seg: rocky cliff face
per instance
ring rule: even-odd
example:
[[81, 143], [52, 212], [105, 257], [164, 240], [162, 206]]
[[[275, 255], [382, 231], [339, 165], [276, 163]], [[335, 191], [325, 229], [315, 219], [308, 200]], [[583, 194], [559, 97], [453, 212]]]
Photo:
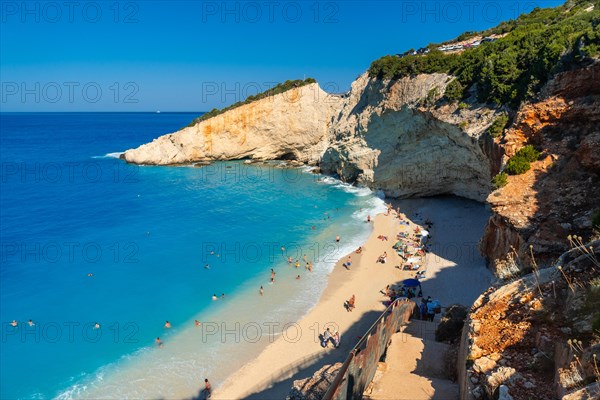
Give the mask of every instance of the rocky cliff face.
[[292, 159], [312, 164], [319, 164], [325, 173], [337, 174], [344, 180], [383, 190], [390, 197], [422, 196], [450, 193], [482, 201], [489, 191], [490, 165], [479, 142], [485, 130], [494, 120], [495, 111], [473, 103], [459, 109], [457, 104], [449, 105], [440, 100], [451, 77], [443, 74], [421, 75], [392, 82], [370, 79], [365, 73], [356, 80], [348, 97], [343, 98], [326, 94], [315, 83], [242, 106], [174, 133], [160, 137], [153, 142], [125, 152], [123, 158], [131, 163], [166, 165], [206, 161], [250, 158], [263, 160], [276, 159]]
[[532, 144], [542, 151], [542, 159], [532, 164], [532, 169], [521, 175], [510, 176], [505, 187], [493, 192], [486, 200], [492, 205], [494, 214], [487, 226], [482, 242], [482, 251], [490, 259], [493, 269], [504, 268], [507, 254], [513, 254], [526, 265], [531, 249], [538, 260], [551, 259], [566, 250], [568, 246], [567, 235], [582, 235], [587, 241], [592, 233], [591, 219], [593, 211], [600, 207], [600, 78], [600, 62], [587, 67], [560, 74], [545, 87], [539, 101], [522, 106], [504, 137], [495, 141], [504, 150], [503, 163], [525, 144]]
[[139, 164], [164, 165], [190, 163], [200, 161], [227, 160], [248, 158], [265, 160], [278, 159], [292, 159], [311, 164], [316, 164], [327, 147], [329, 123], [332, 112], [340, 102], [340, 97], [331, 96], [321, 90], [317, 84], [310, 84], [244, 105], [174, 133], [162, 136], [149, 143], [125, 152], [123, 158], [128, 162]]
[[494, 110], [472, 103], [459, 109], [458, 104], [446, 104], [441, 98], [452, 77], [444, 74], [420, 75], [391, 82], [371, 79], [365, 74], [353, 83], [349, 97], [344, 100], [338, 113], [334, 115], [330, 132], [330, 145], [321, 160], [321, 169], [328, 173], [337, 173], [342, 179], [361, 183], [373, 188], [383, 190], [387, 196], [396, 197], [423, 196], [449, 193], [482, 201], [489, 191], [490, 165], [478, 141], [495, 118]]
[[[371, 79], [366, 72], [354, 82], [347, 97], [328, 95], [315, 83], [239, 107], [124, 153], [123, 158], [131, 163], [163, 165], [246, 158], [262, 160], [284, 159], [319, 165], [324, 173], [339, 175], [341, 179], [381, 190], [389, 197], [427, 196], [448, 193], [491, 203], [494, 213], [485, 231], [481, 248], [495, 271], [507, 262], [507, 253], [527, 263], [530, 245], [539, 258], [551, 258], [565, 251], [567, 234], [591, 235], [591, 213], [600, 203], [600, 63], [560, 74], [545, 86], [537, 102], [523, 105], [502, 137], [493, 139], [485, 132], [499, 114], [498, 110], [476, 103], [474, 95], [464, 103], [447, 103], [442, 94], [453, 77], [443, 74], [424, 74], [392, 81]], [[526, 174], [509, 177], [507, 186], [491, 193], [490, 180], [516, 151], [529, 142], [543, 151], [543, 156]]]
[[525, 276], [506, 285], [488, 290], [476, 300], [465, 322], [457, 364], [463, 400], [495, 398], [503, 389], [510, 392], [514, 399], [556, 399], [569, 400], [598, 398], [600, 373], [596, 361], [600, 354], [600, 345], [597, 334], [600, 321], [599, 260], [593, 255], [600, 250], [600, 240], [585, 244], [575, 244], [573, 249], [561, 255], [552, 267]]

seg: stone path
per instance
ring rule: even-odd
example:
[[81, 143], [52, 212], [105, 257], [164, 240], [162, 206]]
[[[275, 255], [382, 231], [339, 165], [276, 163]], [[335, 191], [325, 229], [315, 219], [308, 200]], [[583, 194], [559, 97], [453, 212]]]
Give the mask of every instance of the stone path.
[[388, 348], [385, 363], [380, 364], [380, 369], [375, 377], [369, 393], [365, 393], [364, 399], [377, 400], [424, 400], [428, 399], [449, 400], [455, 400], [459, 398], [459, 389], [457, 384], [452, 382], [446, 378], [445, 371], [444, 358], [449, 346], [435, 341], [435, 322], [413, 320], [403, 331], [392, 336], [392, 342]]

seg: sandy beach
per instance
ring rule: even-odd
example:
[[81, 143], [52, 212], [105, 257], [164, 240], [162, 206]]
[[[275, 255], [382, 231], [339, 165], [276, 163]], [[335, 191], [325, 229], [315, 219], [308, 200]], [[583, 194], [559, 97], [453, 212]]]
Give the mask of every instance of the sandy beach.
[[[352, 253], [352, 264], [349, 271], [341, 265], [346, 261], [347, 256], [343, 257], [336, 265], [329, 278], [329, 283], [317, 305], [297, 323], [302, 334], [295, 343], [281, 337], [265, 349], [256, 360], [246, 365], [220, 386], [212, 397], [216, 399], [232, 399], [243, 398], [269, 388], [274, 382], [283, 381], [302, 369], [309, 375], [324, 364], [343, 360], [360, 335], [366, 331], [378, 314], [386, 308], [382, 302], [386, 299], [380, 291], [388, 285], [401, 279], [402, 272], [392, 267], [400, 262], [397, 256], [390, 251], [398, 224], [395, 216], [381, 214], [374, 217], [374, 229], [366, 243], [362, 246], [363, 250], [360, 254]], [[337, 349], [329, 348], [323, 349], [315, 336], [324, 331], [327, 326], [336, 327], [341, 334], [341, 346]], [[291, 385], [279, 385], [268, 393], [267, 398], [284, 398]], [[353, 312], [347, 312], [344, 307], [344, 302], [354, 294], [356, 295], [356, 307]], [[377, 257], [387, 250], [389, 258], [387, 264], [375, 263]], [[380, 235], [388, 236], [388, 242], [376, 238]]]
[[[469, 204], [465, 207], [462, 200], [454, 207], [446, 207], [442, 200], [431, 203], [426, 216], [419, 213], [418, 201], [415, 203], [404, 204], [411, 215], [404, 215], [404, 209], [400, 210], [400, 218], [410, 223], [401, 226], [397, 213], [379, 214], [373, 220], [373, 231], [364, 245], [360, 254], [352, 253], [352, 264], [349, 271], [342, 265], [347, 259], [347, 255], [340, 260], [329, 277], [328, 285], [317, 305], [296, 324], [291, 334], [282, 336], [266, 347], [255, 360], [245, 365], [216, 388], [213, 394], [214, 399], [232, 399], [243, 398], [278, 399], [285, 398], [294, 380], [308, 377], [324, 365], [343, 361], [360, 336], [364, 334], [385, 308], [383, 291], [388, 284], [399, 284], [402, 280], [415, 277], [415, 272], [396, 268], [404, 263], [392, 248], [399, 232], [413, 233], [418, 224], [409, 219], [433, 221], [431, 247], [440, 249], [439, 254], [429, 253], [421, 270], [427, 270], [422, 286], [424, 295], [440, 299], [443, 306], [458, 302], [467, 304], [489, 285], [489, 275], [480, 256], [470, 253], [464, 258], [465, 252], [446, 258], [448, 243], [465, 243], [470, 244], [480, 236], [485, 220], [485, 214], [466, 225], [454, 224], [441, 230], [435, 220], [454, 221], [470, 215]], [[341, 343], [339, 348], [322, 348], [317, 336], [327, 328], [341, 332]], [[347, 312], [343, 303], [356, 294], [356, 307], [353, 312]], [[447, 276], [452, 276], [451, 283], [461, 282], [461, 288], [443, 283]], [[387, 264], [376, 263], [376, 259], [387, 251]], [[386, 236], [388, 240], [380, 240], [379, 236]], [[438, 229], [444, 234], [438, 236]]]

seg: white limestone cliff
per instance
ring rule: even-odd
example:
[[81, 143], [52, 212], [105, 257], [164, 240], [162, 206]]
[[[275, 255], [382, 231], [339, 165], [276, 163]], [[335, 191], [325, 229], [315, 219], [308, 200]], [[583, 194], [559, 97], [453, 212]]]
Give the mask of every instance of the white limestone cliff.
[[353, 83], [350, 95], [343, 103], [332, 124], [330, 144], [320, 162], [321, 168], [325, 173], [336, 173], [344, 180], [357, 181], [373, 188], [383, 190], [387, 196], [396, 197], [423, 196], [448, 193], [483, 201], [489, 192], [490, 164], [479, 143], [479, 139], [496, 117], [495, 111], [478, 104], [470, 104], [466, 107], [439, 101], [452, 77], [444, 74], [424, 74], [391, 82], [371, 79], [365, 73]]
[[342, 97], [327, 94], [315, 83], [247, 104], [125, 152], [123, 157], [128, 163], [166, 165], [218, 160], [243, 159], [271, 160], [276, 159], [296, 160], [310, 164], [318, 164], [324, 173], [337, 174], [344, 180], [384, 191], [386, 195], [396, 197], [421, 196], [448, 193], [483, 201], [489, 192], [490, 163], [483, 151], [479, 139], [496, 117], [496, 111], [474, 103], [460, 106], [441, 100], [446, 86], [453, 78], [444, 74], [424, 74], [391, 82], [369, 78], [366, 72], [354, 82], [348, 96]]
[[123, 158], [129, 163], [156, 165], [168, 165], [189, 163], [202, 161], [242, 159], [249, 158], [262, 160], [283, 159], [293, 159], [311, 164], [317, 163], [327, 146], [329, 122], [332, 110], [338, 106], [341, 98], [326, 94], [316, 83], [292, 89], [283, 93], [246, 104], [176, 132], [159, 137], [152, 142], [124, 152]]

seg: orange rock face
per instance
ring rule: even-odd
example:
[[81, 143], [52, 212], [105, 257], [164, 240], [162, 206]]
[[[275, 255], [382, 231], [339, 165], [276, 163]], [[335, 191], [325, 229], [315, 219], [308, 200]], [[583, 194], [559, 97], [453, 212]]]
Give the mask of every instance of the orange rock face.
[[567, 236], [572, 233], [585, 238], [592, 235], [591, 217], [595, 209], [600, 208], [600, 78], [600, 63], [588, 67], [560, 74], [548, 84], [543, 92], [546, 97], [537, 102], [522, 106], [504, 137], [496, 139], [497, 144], [504, 149], [504, 163], [526, 144], [532, 144], [542, 152], [541, 160], [531, 163], [531, 169], [523, 174], [509, 177], [507, 186], [491, 193], [487, 200], [491, 204], [494, 214], [487, 226], [481, 245], [482, 252], [487, 256], [493, 269], [500, 267], [513, 248], [526, 266], [529, 262], [531, 244], [535, 258], [539, 260], [551, 259], [568, 248]]

